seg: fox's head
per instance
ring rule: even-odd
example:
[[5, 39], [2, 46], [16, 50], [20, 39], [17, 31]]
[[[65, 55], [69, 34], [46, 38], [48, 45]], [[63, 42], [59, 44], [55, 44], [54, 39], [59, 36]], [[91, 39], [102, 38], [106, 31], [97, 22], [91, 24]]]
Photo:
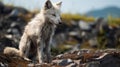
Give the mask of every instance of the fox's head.
[[50, 0], [47, 0], [45, 3], [43, 10], [42, 8], [44, 16], [48, 19], [46, 20], [49, 20], [51, 23], [56, 24], [60, 24], [62, 22], [60, 14], [60, 10], [62, 2], [59, 2], [55, 4], [52, 4]]

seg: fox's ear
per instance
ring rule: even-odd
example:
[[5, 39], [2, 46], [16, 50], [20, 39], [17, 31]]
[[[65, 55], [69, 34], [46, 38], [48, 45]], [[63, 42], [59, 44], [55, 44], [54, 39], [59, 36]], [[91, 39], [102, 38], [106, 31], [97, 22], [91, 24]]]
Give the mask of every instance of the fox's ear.
[[55, 4], [59, 7], [61, 7], [62, 3], [62, 1], [58, 2]]
[[44, 7], [46, 8], [44, 9], [48, 9], [52, 8], [52, 4], [50, 0], [47, 0]]

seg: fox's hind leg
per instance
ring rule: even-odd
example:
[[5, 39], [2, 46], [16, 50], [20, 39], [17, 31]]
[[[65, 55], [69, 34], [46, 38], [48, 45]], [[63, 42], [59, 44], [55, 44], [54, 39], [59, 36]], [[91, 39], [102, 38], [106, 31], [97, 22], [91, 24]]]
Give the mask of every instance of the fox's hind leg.
[[30, 48], [30, 38], [29, 37], [25, 32], [21, 38], [19, 46], [20, 55], [25, 59], [30, 60], [26, 57], [28, 57]]

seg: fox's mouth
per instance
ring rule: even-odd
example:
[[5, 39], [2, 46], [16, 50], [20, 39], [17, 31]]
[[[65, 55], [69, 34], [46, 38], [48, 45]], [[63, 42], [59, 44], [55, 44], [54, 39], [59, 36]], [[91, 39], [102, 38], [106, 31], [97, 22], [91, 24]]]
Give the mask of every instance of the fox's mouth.
[[61, 22], [57, 23], [53, 23], [56, 25], [61, 25], [63, 23]]
[[59, 22], [57, 23], [51, 20], [50, 19], [50, 23], [56, 25], [62, 24], [62, 22]]

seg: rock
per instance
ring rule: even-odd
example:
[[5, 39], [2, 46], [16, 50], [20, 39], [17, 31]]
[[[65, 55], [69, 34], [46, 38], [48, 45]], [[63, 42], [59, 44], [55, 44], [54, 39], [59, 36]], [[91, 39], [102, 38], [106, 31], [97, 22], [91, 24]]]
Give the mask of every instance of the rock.
[[77, 63], [72, 63], [66, 66], [67, 67], [77, 67], [78, 66]]
[[59, 54], [61, 55], [57, 55], [56, 58], [62, 58], [63, 54]]
[[88, 63], [87, 62], [86, 67], [99, 67], [100, 63], [99, 61], [93, 61]]
[[1, 1], [0, 3], [0, 13], [1, 15], [3, 12], [3, 10], [1, 10], [2, 9], [4, 9], [4, 5]]
[[13, 9], [18, 13], [24, 14], [28, 14], [30, 12], [26, 9], [21, 7], [17, 7]]
[[5, 37], [1, 38], [0, 39], [0, 44], [1, 48], [0, 46], [0, 52], [4, 52], [3, 51], [6, 46], [13, 47], [18, 47], [14, 44], [16, 44], [13, 40]]
[[1, 61], [0, 63], [0, 67], [8, 67], [8, 64], [3, 64]]
[[89, 30], [90, 28], [89, 23], [87, 23], [83, 21], [79, 21], [79, 25], [80, 29], [85, 30]]
[[95, 58], [95, 60], [99, 60], [103, 59], [107, 54], [108, 56], [108, 53], [103, 53], [102, 55], [97, 58]]
[[51, 65], [46, 63], [37, 64], [31, 63], [30, 64], [29, 63], [27, 67], [51, 67]]
[[61, 66], [65, 66], [71, 64], [69, 63], [73, 63], [74, 62], [70, 59], [62, 59], [64, 60], [60, 60], [59, 65]]
[[3, 13], [3, 14], [7, 15], [11, 13], [13, 9], [13, 7], [8, 6], [4, 6]]
[[[104, 53], [100, 56], [98, 58], [96, 58], [94, 60], [99, 61], [100, 62], [100, 64], [98, 64], [99, 65], [99, 67], [120, 67], [120, 55], [119, 54], [116, 54], [117, 53], [113, 54], [113, 53]], [[88, 64], [88, 67], [91, 65], [91, 63]], [[106, 51], [109, 52], [109, 51]], [[112, 50], [111, 50], [113, 52]], [[92, 64], [93, 64], [93, 63]]]
[[80, 65], [81, 60], [80, 59], [78, 60], [74, 60], [74, 64], [75, 63], [78, 65]]
[[98, 46], [98, 44], [97, 37], [94, 37], [89, 40], [90, 47], [94, 47], [93, 48]]
[[100, 62], [100, 67], [120, 67], [120, 57], [112, 55], [113, 54], [108, 54], [99, 60]]

